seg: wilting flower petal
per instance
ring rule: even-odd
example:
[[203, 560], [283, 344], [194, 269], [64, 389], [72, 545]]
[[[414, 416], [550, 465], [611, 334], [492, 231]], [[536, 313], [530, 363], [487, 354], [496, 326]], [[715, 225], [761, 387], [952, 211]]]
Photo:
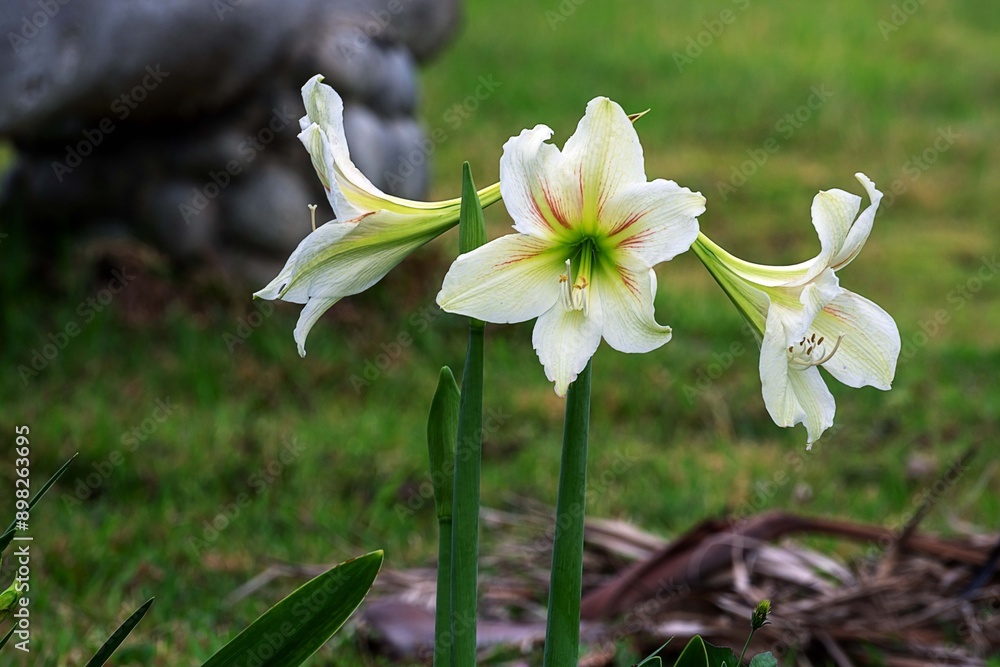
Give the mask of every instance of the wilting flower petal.
[[[284, 300], [305, 305], [294, 334], [300, 354], [305, 356], [305, 341], [310, 329], [322, 314], [340, 299], [367, 290], [412, 252], [458, 223], [461, 199], [433, 202], [417, 202], [387, 195], [374, 186], [351, 161], [343, 125], [343, 101], [332, 88], [321, 83], [323, 77], [316, 75], [305, 84], [302, 93], [307, 113], [300, 121], [299, 139], [307, 149], [337, 218], [319, 227], [300, 243], [277, 276], [254, 297]], [[486, 206], [500, 199], [499, 183], [478, 191], [482, 204]]]

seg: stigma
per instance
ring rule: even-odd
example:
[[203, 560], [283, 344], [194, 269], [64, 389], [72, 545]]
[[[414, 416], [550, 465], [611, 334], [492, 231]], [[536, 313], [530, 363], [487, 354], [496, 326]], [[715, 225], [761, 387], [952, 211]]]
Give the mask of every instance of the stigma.
[[561, 301], [565, 309], [571, 311], [582, 310], [585, 317], [589, 315], [590, 285], [586, 277], [582, 276], [578, 276], [574, 284], [572, 280], [571, 262], [568, 258], [566, 261], [566, 273], [560, 275], [559, 279], [561, 288]]
[[845, 335], [840, 335], [828, 350], [828, 340], [822, 336], [817, 337], [816, 332], [811, 335], [804, 337], [797, 343], [788, 347], [787, 352], [790, 365], [803, 369], [822, 365], [831, 359], [837, 352]]

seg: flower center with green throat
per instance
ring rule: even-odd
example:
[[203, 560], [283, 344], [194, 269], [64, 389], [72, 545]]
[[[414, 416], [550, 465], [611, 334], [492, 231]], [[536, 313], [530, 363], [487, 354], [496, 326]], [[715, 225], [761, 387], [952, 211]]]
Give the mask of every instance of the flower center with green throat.
[[592, 237], [586, 235], [583, 239], [572, 245], [570, 257], [565, 260], [566, 272], [559, 277], [561, 288], [561, 301], [564, 308], [570, 311], [582, 311], [585, 317], [589, 316], [593, 274], [595, 266], [599, 263], [601, 254], [598, 241]]

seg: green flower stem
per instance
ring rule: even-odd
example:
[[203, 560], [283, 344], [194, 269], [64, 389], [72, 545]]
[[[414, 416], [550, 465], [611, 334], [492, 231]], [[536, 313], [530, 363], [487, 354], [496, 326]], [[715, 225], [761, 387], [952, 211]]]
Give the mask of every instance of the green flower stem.
[[561, 465], [560, 470], [547, 622], [543, 663], [544, 667], [574, 667], [578, 664], [585, 509], [586, 498], [587, 454], [590, 406], [592, 360], [587, 365], [568, 389]]
[[453, 521], [452, 517], [438, 519], [439, 530], [438, 565], [435, 616], [435, 641], [433, 667], [451, 667], [450, 627], [451, 619], [451, 582], [452, 574], [451, 569], [453, 530]]
[[[458, 667], [473, 667], [476, 663], [477, 633], [477, 597], [483, 391], [484, 323], [470, 318], [467, 354], [462, 380], [456, 441], [451, 563], [451, 665]], [[486, 242], [485, 222], [480, 201], [477, 194], [468, 162], [463, 164], [463, 193], [460, 228], [460, 253], [469, 252]]]
[[456, 449], [453, 521], [451, 604], [452, 665], [473, 667], [476, 663], [477, 595], [481, 458], [484, 333], [483, 323], [471, 319], [467, 356], [462, 380]]
[[752, 629], [745, 643], [741, 653], [738, 660], [737, 665], [739, 666], [743, 665], [743, 660], [745, 656], [751, 641], [757, 629]]

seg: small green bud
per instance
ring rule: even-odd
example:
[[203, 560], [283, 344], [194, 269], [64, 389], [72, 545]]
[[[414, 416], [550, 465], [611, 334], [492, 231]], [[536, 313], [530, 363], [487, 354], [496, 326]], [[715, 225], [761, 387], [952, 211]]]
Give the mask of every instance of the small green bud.
[[756, 631], [768, 623], [768, 616], [771, 611], [771, 603], [769, 599], [764, 599], [758, 603], [751, 616], [751, 626], [753, 631]]
[[17, 602], [21, 589], [21, 580], [16, 578], [9, 587], [0, 594], [0, 621], [5, 619]]

